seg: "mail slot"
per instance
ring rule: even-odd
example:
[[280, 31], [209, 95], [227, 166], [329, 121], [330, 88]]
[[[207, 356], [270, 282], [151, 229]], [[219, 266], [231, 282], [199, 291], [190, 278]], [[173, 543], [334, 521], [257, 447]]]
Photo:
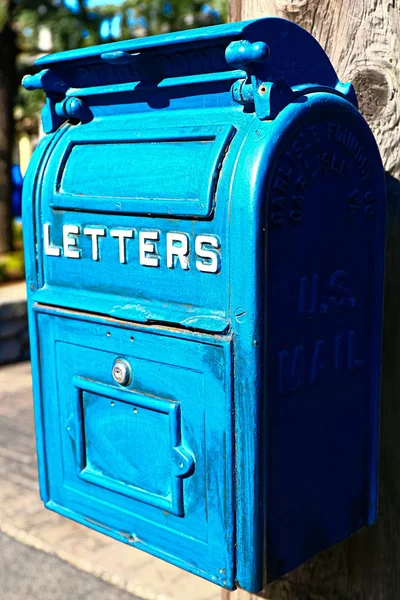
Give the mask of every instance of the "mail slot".
[[46, 507], [230, 589], [238, 586], [253, 592], [376, 519], [384, 243], [384, 174], [375, 141], [358, 108], [352, 84], [340, 82], [324, 51], [308, 33], [284, 19], [265, 19], [126, 41], [39, 58], [39, 72], [24, 79], [26, 89], [44, 89], [47, 98], [42, 117], [46, 135], [33, 156], [24, 187], [24, 223], [40, 491]]

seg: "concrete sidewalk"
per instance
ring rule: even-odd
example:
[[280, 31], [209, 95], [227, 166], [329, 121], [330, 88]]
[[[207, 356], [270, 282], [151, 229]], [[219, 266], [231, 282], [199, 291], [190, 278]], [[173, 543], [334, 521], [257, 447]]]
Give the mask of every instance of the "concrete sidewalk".
[[221, 600], [221, 590], [216, 586], [151, 556], [118, 542], [44, 509], [38, 495], [30, 370], [30, 364], [26, 363], [0, 367], [0, 531], [22, 543], [56, 556], [79, 568], [146, 600]]
[[1, 600], [72, 600], [128, 600], [142, 600], [74, 567], [56, 557], [20, 543], [8, 537], [0, 532], [0, 578]]

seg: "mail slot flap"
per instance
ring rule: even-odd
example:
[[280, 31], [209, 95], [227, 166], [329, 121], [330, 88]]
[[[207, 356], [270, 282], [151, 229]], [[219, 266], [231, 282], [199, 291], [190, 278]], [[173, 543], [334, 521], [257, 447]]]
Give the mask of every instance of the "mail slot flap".
[[121, 129], [103, 134], [83, 128], [74, 128], [54, 157], [59, 165], [54, 183], [54, 190], [49, 204], [55, 209], [72, 210], [101, 213], [138, 214], [193, 217], [206, 217], [211, 214], [218, 175], [226, 149], [236, 130], [232, 126], [190, 127], [153, 129], [134, 131], [124, 128], [121, 123]]
[[[127, 320], [146, 322], [162, 321], [205, 330], [224, 331], [228, 326], [228, 297], [229, 257], [227, 233], [232, 173], [251, 117], [238, 112], [237, 118], [229, 120], [222, 111], [209, 110], [195, 116], [186, 112], [144, 117], [130, 116], [109, 118], [86, 124], [60, 129], [56, 143], [36, 181], [36, 236], [39, 302], [83, 310], [89, 310]], [[187, 122], [185, 126], [177, 127], [176, 122]]]

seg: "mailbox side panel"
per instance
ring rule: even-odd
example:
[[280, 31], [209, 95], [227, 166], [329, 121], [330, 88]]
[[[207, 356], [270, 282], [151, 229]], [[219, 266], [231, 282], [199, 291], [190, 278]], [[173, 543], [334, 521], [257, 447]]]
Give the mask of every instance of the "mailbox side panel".
[[322, 93], [308, 95], [285, 109], [273, 122], [254, 122], [241, 152], [232, 187], [231, 254], [232, 266], [232, 310], [235, 335], [235, 392], [237, 480], [237, 581], [240, 586], [253, 592], [376, 519], [377, 511], [377, 481], [384, 247], [385, 186], [383, 169], [375, 141], [363, 118], [350, 104], [338, 97]]
[[384, 224], [385, 194], [383, 169], [373, 136], [359, 113], [341, 99], [313, 93], [301, 105], [290, 107], [287, 114], [282, 113], [274, 126], [284, 125], [286, 136], [269, 178], [267, 220], [267, 353], [266, 357], [267, 423], [267, 576], [270, 581], [294, 568], [318, 552], [344, 539], [363, 526], [373, 523], [377, 515], [377, 476], [384, 252]]

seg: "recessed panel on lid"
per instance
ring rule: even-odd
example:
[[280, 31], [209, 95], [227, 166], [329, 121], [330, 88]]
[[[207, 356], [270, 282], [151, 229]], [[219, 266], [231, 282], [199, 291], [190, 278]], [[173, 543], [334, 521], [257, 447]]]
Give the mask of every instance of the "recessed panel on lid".
[[103, 212], [116, 212], [124, 214], [147, 214], [152, 215], [206, 217], [212, 212], [215, 187], [225, 148], [234, 133], [233, 127], [226, 127], [166, 129], [162, 130], [147, 130], [142, 133], [127, 131], [119, 131], [103, 137], [89, 135], [83, 139], [71, 139], [57, 173], [54, 198], [51, 204], [54, 208]]

